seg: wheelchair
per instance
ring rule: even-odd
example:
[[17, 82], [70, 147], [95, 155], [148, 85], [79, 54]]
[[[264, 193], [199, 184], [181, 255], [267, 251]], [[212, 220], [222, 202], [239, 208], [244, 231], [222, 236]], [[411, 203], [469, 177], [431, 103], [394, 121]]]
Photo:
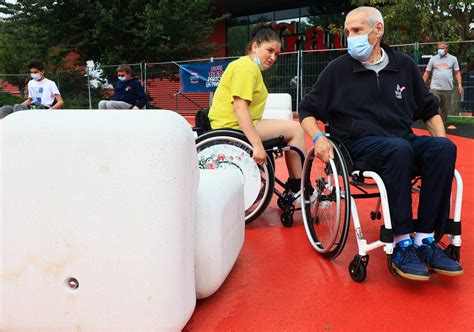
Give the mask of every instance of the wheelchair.
[[[253, 149], [243, 132], [233, 129], [221, 129], [211, 130], [208, 115], [209, 109], [197, 111], [196, 118], [196, 125], [194, 129], [197, 133], [196, 144], [198, 156], [198, 165], [200, 169], [211, 169], [233, 167], [238, 169], [242, 172], [244, 180], [245, 220], [246, 225], [256, 219], [266, 208], [269, 204], [273, 193], [278, 197], [277, 204], [282, 211], [280, 218], [284, 227], [292, 227], [294, 212], [301, 209], [295, 206], [295, 201], [301, 198], [295, 196], [290, 192], [285, 183], [275, 176], [275, 160], [281, 158], [286, 151], [294, 151], [300, 155], [302, 166], [305, 158], [302, 151], [296, 147], [286, 145], [282, 136], [262, 142], [267, 153], [267, 161], [265, 165], [260, 166], [252, 160]], [[276, 185], [280, 186], [279, 190]]]
[[[331, 260], [336, 258], [343, 250], [349, 233], [350, 219], [352, 217], [358, 248], [358, 252], [349, 264], [349, 273], [352, 279], [357, 282], [363, 282], [366, 278], [369, 259], [368, 252], [382, 246], [387, 256], [389, 272], [398, 276], [392, 267], [391, 257], [394, 247], [394, 237], [390, 215], [386, 188], [381, 178], [377, 173], [370, 171], [365, 163], [353, 162], [345, 146], [336, 138], [326, 134], [333, 148], [334, 158], [325, 163], [318, 159], [313, 148], [308, 152], [303, 168], [301, 191], [304, 196], [302, 200], [302, 215], [307, 236], [314, 249], [325, 258]], [[456, 187], [454, 210], [453, 218], [448, 221], [445, 231], [449, 241], [449, 245], [440, 242], [448, 256], [453, 259], [459, 261], [460, 257], [461, 237], [461, 225], [460, 221], [463, 190], [463, 182], [459, 173], [456, 169], [454, 176]], [[376, 208], [368, 214], [371, 220], [379, 220], [383, 218], [383, 225], [381, 225], [379, 239], [370, 243], [365, 239], [362, 230], [356, 200], [370, 198], [377, 198]], [[413, 212], [417, 212], [418, 198], [421, 187], [421, 177], [417, 176], [411, 181]], [[309, 183], [314, 186], [316, 199], [310, 203], [308, 193], [305, 187]], [[440, 241], [444, 234], [435, 234], [436, 241]]]

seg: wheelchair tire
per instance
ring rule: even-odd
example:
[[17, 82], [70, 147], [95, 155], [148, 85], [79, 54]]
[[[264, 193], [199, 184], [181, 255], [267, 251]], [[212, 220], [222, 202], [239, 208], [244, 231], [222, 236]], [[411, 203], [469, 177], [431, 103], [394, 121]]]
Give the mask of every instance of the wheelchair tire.
[[[219, 145], [231, 145], [242, 150], [243, 153], [247, 156], [251, 156], [253, 152], [253, 148], [246, 138], [241, 132], [229, 129], [219, 129], [217, 130], [209, 131], [196, 138], [196, 146], [198, 154], [205, 153], [206, 149]], [[257, 196], [253, 203], [249, 206], [247, 208], [245, 212], [245, 223], [248, 224], [257, 218], [267, 207], [271, 200], [274, 189], [275, 178], [274, 177], [274, 170], [272, 165], [272, 161], [267, 153], [267, 163], [262, 166], [258, 166], [260, 173], [260, 188]], [[245, 172], [241, 170], [245, 177]]]
[[[302, 191], [304, 198], [302, 201], [302, 213], [305, 229], [309, 240], [314, 249], [324, 257], [328, 259], [334, 259], [340, 254], [345, 245], [347, 239], [350, 222], [350, 189], [349, 174], [341, 152], [337, 145], [330, 140], [333, 146], [334, 152], [334, 159], [327, 164], [315, 157], [314, 148], [310, 150], [303, 166], [302, 183]], [[310, 193], [307, 183], [313, 185], [316, 193]]]

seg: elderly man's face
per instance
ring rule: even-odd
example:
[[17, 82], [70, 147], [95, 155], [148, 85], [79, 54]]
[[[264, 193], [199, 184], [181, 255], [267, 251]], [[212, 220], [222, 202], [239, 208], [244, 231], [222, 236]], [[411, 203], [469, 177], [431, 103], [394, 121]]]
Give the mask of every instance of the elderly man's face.
[[375, 44], [377, 37], [381, 36], [382, 27], [382, 23], [377, 23], [372, 29], [366, 21], [366, 14], [362, 12], [358, 13], [354, 13], [346, 17], [345, 24], [345, 29], [344, 29], [347, 38], [354, 37], [362, 35], [368, 35], [368, 40], [370, 44]]
[[438, 44], [438, 50], [443, 50], [444, 54], [444, 55], [448, 53], [448, 49], [447, 45], [440, 43], [442, 44]]

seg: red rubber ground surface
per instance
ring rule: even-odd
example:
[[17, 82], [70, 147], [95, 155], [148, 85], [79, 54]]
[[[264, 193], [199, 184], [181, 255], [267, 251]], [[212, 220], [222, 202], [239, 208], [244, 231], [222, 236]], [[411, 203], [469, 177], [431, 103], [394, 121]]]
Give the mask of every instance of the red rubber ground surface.
[[[453, 278], [432, 274], [430, 282], [419, 282], [393, 277], [386, 268], [386, 256], [381, 248], [371, 251], [367, 279], [361, 284], [353, 282], [348, 273], [348, 263], [358, 251], [352, 226], [346, 246], [342, 254], [335, 261], [328, 261], [318, 255], [311, 246], [306, 236], [300, 212], [295, 212], [295, 222], [292, 228], [286, 228], [281, 225], [275, 197], [263, 215], [247, 227], [244, 246], [236, 264], [222, 287], [211, 297], [197, 302], [196, 310], [185, 328], [186, 331], [230, 331], [316, 330], [355, 331], [398, 330], [415, 331], [474, 331], [474, 215], [472, 207], [474, 203], [474, 140], [450, 136], [458, 148], [457, 168], [462, 175], [465, 186], [462, 215], [463, 227], [461, 261], [465, 272], [463, 276]], [[359, 207], [359, 212], [365, 237], [370, 241], [376, 240], [381, 222], [370, 221], [368, 214], [376, 200], [369, 200], [369, 206]], [[281, 158], [277, 166], [277, 175], [286, 180], [286, 169]]]

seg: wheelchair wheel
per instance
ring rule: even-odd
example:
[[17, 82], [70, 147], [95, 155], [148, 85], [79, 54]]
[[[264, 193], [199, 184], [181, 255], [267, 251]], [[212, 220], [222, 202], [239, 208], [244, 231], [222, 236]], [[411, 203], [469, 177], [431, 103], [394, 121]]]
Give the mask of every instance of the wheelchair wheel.
[[[304, 196], [302, 203], [302, 212], [303, 220], [308, 238], [313, 247], [323, 256], [328, 259], [334, 259], [340, 254], [346, 242], [350, 223], [350, 189], [349, 176], [346, 165], [342, 157], [340, 149], [331, 141], [334, 151], [334, 159], [328, 163], [324, 163], [314, 156], [314, 148], [310, 150], [304, 164], [303, 169], [302, 184], [305, 184], [302, 189]], [[309, 192], [308, 182], [316, 189], [314, 193]]]
[[238, 169], [242, 172], [244, 179], [245, 221], [247, 224], [254, 220], [266, 209], [271, 200], [274, 187], [274, 170], [270, 159], [267, 155], [267, 163], [262, 166], [257, 165], [252, 158], [253, 148], [243, 134], [237, 131], [226, 129], [221, 129], [208, 132], [196, 138], [196, 145], [198, 156], [199, 168], [204, 169], [208, 169], [234, 167]]

